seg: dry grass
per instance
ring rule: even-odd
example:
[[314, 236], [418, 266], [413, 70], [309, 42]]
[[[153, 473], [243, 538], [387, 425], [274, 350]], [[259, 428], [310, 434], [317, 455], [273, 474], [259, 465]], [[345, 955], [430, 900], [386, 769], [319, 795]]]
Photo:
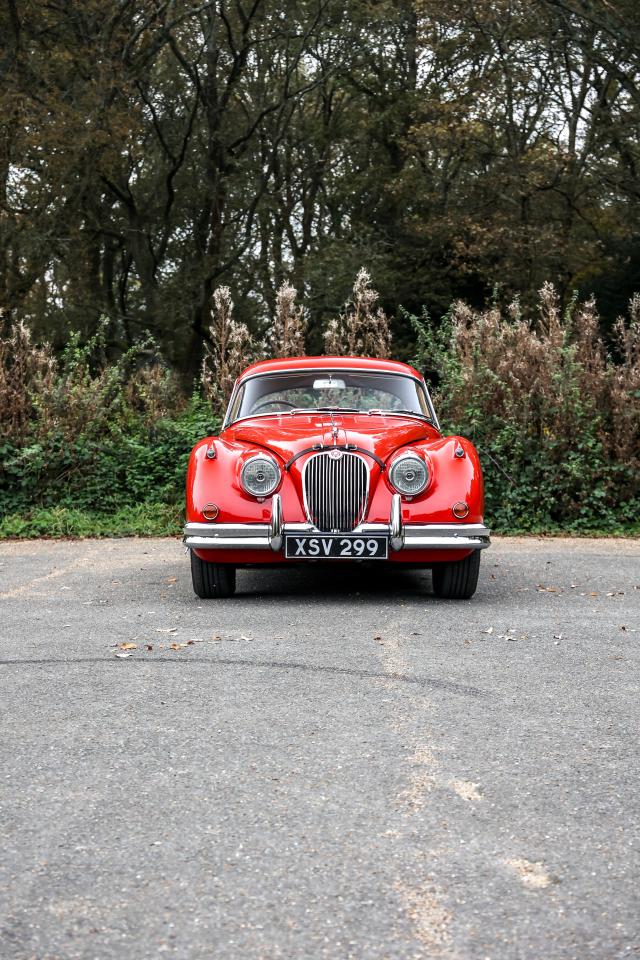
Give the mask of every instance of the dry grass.
[[212, 310], [213, 321], [209, 329], [210, 343], [206, 344], [201, 369], [201, 383], [204, 395], [214, 409], [221, 409], [230, 397], [235, 381], [244, 368], [255, 358], [256, 349], [246, 325], [235, 321], [233, 317], [234, 305], [230, 289], [224, 285], [214, 290]]
[[607, 458], [623, 461], [635, 470], [640, 470], [640, 295], [630, 301], [628, 318], [619, 318], [615, 330], [616, 347], [620, 357], [615, 360], [607, 353], [601, 337], [595, 300], [574, 303], [562, 314], [553, 285], [545, 284], [540, 291], [538, 318], [531, 320], [522, 316], [518, 302], [513, 302], [505, 313], [496, 307], [478, 313], [460, 301], [455, 302], [450, 313], [452, 336], [451, 351], [458, 359], [460, 370], [459, 389], [445, 400], [448, 414], [455, 419], [464, 417], [469, 396], [481, 397], [482, 411], [490, 412], [492, 417], [516, 424], [528, 435], [538, 437], [543, 442], [553, 438], [561, 456], [584, 429], [586, 417], [598, 420], [597, 434]]
[[[118, 426], [126, 428], [127, 416], [135, 415], [148, 427], [167, 415], [175, 415], [185, 404], [176, 376], [157, 360], [154, 350], [143, 344], [114, 362], [109, 362], [104, 355], [104, 346], [99, 335], [82, 347], [74, 334], [60, 358], [55, 358], [50, 344], [34, 345], [29, 327], [19, 321], [0, 334], [0, 426], [2, 437], [18, 445], [23, 444], [27, 436], [36, 441], [45, 439], [54, 433], [64, 442], [70, 442], [82, 432], [97, 434]], [[155, 358], [149, 362], [145, 359], [148, 354]]]
[[297, 291], [291, 284], [284, 282], [277, 291], [276, 298], [276, 313], [271, 333], [270, 342], [271, 352], [274, 357], [288, 357], [303, 356], [305, 352], [305, 339], [307, 327], [307, 322], [304, 307], [296, 304]]
[[379, 294], [373, 287], [370, 275], [363, 266], [358, 272], [354, 283], [352, 299], [346, 303], [342, 314], [336, 319], [329, 321], [324, 336], [326, 354], [338, 356], [365, 356], [385, 358], [389, 356], [391, 347], [390, 320], [378, 304]]

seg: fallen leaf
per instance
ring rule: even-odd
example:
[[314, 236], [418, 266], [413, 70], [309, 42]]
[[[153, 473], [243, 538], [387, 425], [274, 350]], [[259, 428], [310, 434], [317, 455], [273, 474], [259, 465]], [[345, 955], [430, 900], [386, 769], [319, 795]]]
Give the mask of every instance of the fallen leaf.
[[137, 649], [137, 645], [136, 643], [128, 642], [123, 642], [118, 645], [120, 649], [125, 650], [130, 650]]
[[127, 652], [116, 652], [115, 655], [118, 658], [130, 658], [131, 654]]
[[152, 651], [153, 649], [153, 645], [149, 644], [146, 644], [146, 647], [147, 651]]
[[192, 638], [187, 642], [190, 644], [201, 643], [205, 641], [201, 638]]
[[177, 577], [168, 577], [170, 578], [166, 578], [164, 582], [168, 584], [171, 583], [173, 583], [177, 581]]
[[487, 634], [492, 634], [494, 629], [492, 626], [480, 632]]
[[558, 640], [562, 640], [563, 638], [563, 634], [561, 633], [557, 635], [554, 635], [554, 639]]
[[155, 631], [158, 632], [162, 633], [173, 634], [177, 633], [177, 628], [155, 628]]
[[178, 650], [183, 648], [187, 646], [187, 644], [185, 643], [175, 643], [175, 642], [170, 644], [170, 648], [174, 650]]

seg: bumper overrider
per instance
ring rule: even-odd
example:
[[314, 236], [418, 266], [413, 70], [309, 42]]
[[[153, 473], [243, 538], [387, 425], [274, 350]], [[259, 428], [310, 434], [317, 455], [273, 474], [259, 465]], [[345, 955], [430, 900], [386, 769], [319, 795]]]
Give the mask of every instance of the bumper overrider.
[[[269, 523], [201, 523], [193, 522], [185, 524], [183, 540], [187, 548], [222, 550], [270, 550], [276, 552], [282, 551], [285, 535], [310, 535], [320, 533], [311, 523], [285, 523], [283, 519], [281, 497], [276, 493], [272, 499], [271, 517]], [[391, 550], [449, 550], [454, 549], [479, 550], [490, 546], [490, 530], [482, 524], [466, 523], [439, 524], [402, 524], [401, 496], [397, 493], [392, 500], [389, 523], [361, 523], [349, 535], [387, 535]]]

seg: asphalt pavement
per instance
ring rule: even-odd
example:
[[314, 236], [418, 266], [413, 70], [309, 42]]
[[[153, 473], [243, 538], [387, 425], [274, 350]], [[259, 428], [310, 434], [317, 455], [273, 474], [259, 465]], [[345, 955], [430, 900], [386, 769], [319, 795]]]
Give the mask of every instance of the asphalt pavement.
[[640, 955], [638, 772], [640, 597], [640, 541], [502, 539], [484, 553], [478, 592], [470, 602], [440, 601], [432, 596], [430, 573], [339, 566], [239, 572], [236, 598], [204, 602], [192, 594], [188, 559], [175, 539], [0, 543], [0, 957], [4, 960], [145, 960], [164, 956], [192, 960], [414, 960], [616, 960]]

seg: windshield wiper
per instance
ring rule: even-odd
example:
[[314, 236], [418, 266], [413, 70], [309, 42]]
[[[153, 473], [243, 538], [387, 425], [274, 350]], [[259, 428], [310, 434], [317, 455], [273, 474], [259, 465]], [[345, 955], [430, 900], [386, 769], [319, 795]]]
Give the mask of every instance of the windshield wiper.
[[358, 413], [362, 412], [357, 408], [349, 407], [331, 406], [315, 407], [314, 409], [319, 412], [341, 412]]
[[409, 415], [417, 417], [433, 424], [432, 418], [420, 412], [405, 408], [390, 410], [385, 410], [377, 408], [372, 408], [367, 411], [368, 415], [392, 415], [396, 414], [401, 415]]
[[344, 407], [327, 407], [295, 408], [288, 411], [289, 415], [304, 414], [314, 414], [320, 412], [339, 412], [358, 413], [362, 412], [358, 408]]
[[407, 408], [403, 408], [392, 410], [387, 410], [376, 408], [372, 408], [368, 410], [362, 410], [358, 408], [350, 407], [328, 406], [323, 407], [301, 408], [295, 408], [286, 412], [291, 416], [301, 414], [311, 415], [322, 412], [333, 413], [353, 413], [367, 415], [410, 415], [421, 419], [433, 424], [432, 418], [422, 413]]

